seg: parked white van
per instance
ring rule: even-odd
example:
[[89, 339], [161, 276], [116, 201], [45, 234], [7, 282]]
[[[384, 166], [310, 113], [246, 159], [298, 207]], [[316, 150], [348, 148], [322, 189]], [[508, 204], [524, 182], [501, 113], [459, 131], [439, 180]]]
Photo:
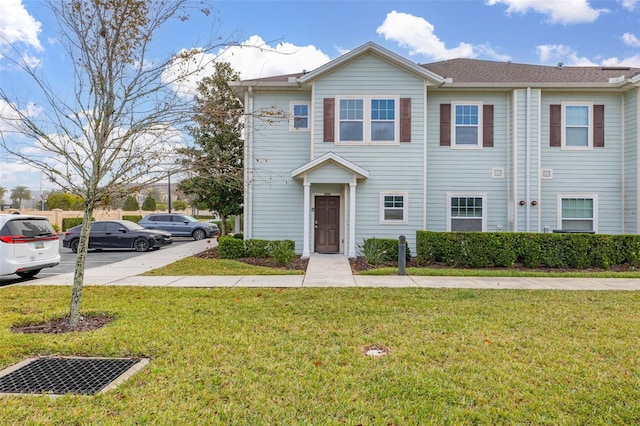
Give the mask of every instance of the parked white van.
[[0, 218], [0, 275], [8, 275], [15, 274], [26, 279], [32, 277], [39, 273], [43, 268], [56, 266], [60, 263], [59, 242], [57, 234], [46, 217], [17, 214], [2, 214]]

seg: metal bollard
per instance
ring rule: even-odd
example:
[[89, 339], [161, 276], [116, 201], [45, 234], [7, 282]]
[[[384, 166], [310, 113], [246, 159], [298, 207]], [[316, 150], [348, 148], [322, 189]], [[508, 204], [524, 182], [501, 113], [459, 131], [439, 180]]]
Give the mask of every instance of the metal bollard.
[[398, 256], [398, 275], [406, 275], [406, 237], [403, 235], [399, 235]]

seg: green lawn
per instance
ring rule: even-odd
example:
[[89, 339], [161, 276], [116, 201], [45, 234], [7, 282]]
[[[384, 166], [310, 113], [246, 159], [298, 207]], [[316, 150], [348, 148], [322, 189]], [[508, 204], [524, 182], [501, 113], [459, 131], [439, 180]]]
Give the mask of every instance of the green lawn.
[[214, 275], [219, 276], [252, 275], [300, 275], [304, 273], [303, 271], [267, 267], [251, 265], [239, 261], [226, 259], [215, 259], [199, 258], [191, 256], [165, 266], [146, 272], [140, 275], [147, 276], [201, 276]]
[[[56, 335], [17, 335], [10, 332], [11, 325], [50, 319], [67, 313], [70, 287], [11, 287], [0, 288], [0, 369], [33, 355], [133, 356], [150, 357], [151, 364], [117, 389], [99, 396], [29, 397], [0, 397], [0, 425], [80, 424], [84, 425], [181, 424], [282, 425], [382, 425], [549, 424], [628, 425], [640, 423], [640, 292], [413, 289], [202, 289], [85, 287], [83, 310], [114, 314], [118, 319], [101, 329], [91, 332]], [[389, 348], [391, 354], [377, 359], [365, 356], [362, 351], [371, 344]]]

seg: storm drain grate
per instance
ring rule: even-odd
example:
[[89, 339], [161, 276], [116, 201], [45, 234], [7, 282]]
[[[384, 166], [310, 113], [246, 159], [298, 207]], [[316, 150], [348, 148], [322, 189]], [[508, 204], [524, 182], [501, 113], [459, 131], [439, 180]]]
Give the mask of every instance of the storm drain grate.
[[70, 393], [92, 395], [101, 391], [121, 376], [128, 372], [134, 373], [146, 364], [149, 360], [133, 358], [82, 358], [60, 357], [43, 357], [25, 361], [0, 373], [0, 392], [15, 394], [40, 394], [44, 393], [58, 395]]

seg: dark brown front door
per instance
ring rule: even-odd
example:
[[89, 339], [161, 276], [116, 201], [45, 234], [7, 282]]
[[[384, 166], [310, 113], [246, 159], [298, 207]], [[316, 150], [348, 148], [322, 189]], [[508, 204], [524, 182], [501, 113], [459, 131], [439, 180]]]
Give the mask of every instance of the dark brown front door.
[[339, 223], [340, 197], [336, 196], [316, 196], [315, 199], [315, 252], [322, 253], [335, 253], [339, 252]]

